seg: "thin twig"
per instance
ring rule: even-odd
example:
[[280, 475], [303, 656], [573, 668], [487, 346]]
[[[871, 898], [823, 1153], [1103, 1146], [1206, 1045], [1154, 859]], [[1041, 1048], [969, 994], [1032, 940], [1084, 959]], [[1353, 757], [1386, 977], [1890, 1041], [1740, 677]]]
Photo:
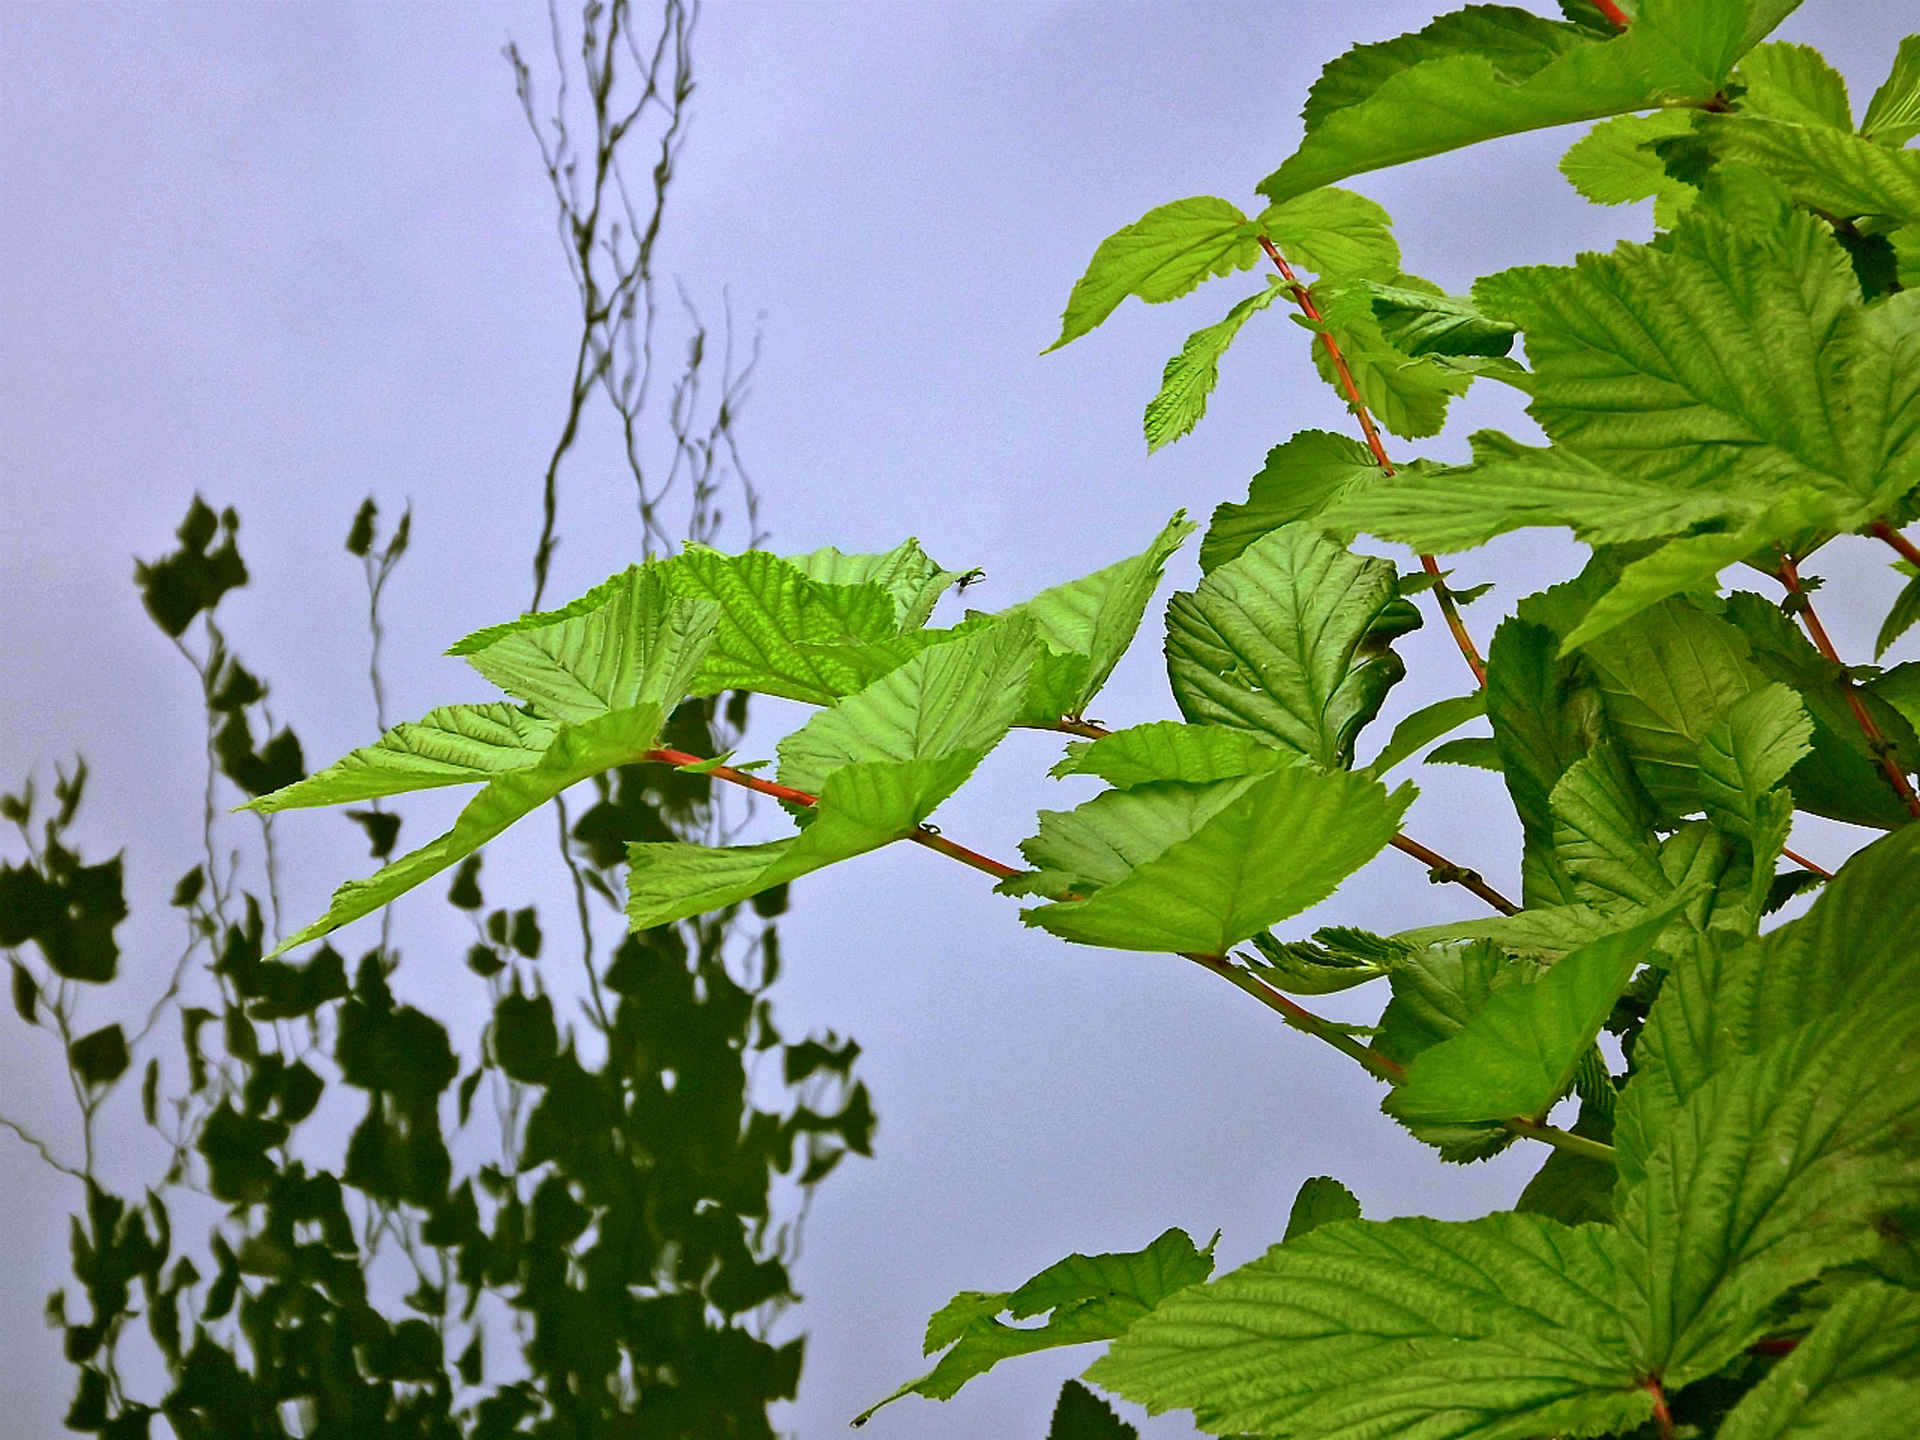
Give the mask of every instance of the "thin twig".
[[1611, 1164], [1617, 1159], [1614, 1147], [1523, 1116], [1514, 1116], [1505, 1121], [1506, 1128], [1515, 1135], [1540, 1141], [1556, 1148]]
[[[1317, 337], [1328, 356], [1376, 464], [1389, 478], [1398, 472], [1388, 456], [1374, 420], [1362, 396], [1346, 358], [1333, 337], [1308, 287], [1299, 278], [1268, 236], [1262, 235], [1258, 239], [1302, 313], [1317, 326]], [[1434, 580], [1431, 587], [1456, 644], [1480, 687], [1486, 684], [1486, 667], [1459, 613], [1456, 603], [1434, 555], [1422, 553], [1419, 558], [1426, 573]]]
[[1829, 880], [1833, 878], [1833, 872], [1787, 847], [1783, 846], [1781, 853], [1788, 859], [1805, 870]]
[[1911, 815], [1920, 818], [1920, 797], [1916, 795], [1892, 749], [1865, 705], [1812, 605], [1809, 593], [1802, 585], [1793, 557], [1782, 554], [1776, 577], [1794, 600], [1794, 606], [1811, 640], [1822, 655], [1842, 670], [1837, 682], [1859, 727], [1889, 784]]
[[1516, 915], [1521, 909], [1488, 885], [1476, 871], [1456, 865], [1435, 851], [1403, 834], [1396, 834], [1389, 843], [1395, 848], [1429, 866], [1429, 879], [1436, 884], [1450, 883], [1460, 885], [1505, 915]]

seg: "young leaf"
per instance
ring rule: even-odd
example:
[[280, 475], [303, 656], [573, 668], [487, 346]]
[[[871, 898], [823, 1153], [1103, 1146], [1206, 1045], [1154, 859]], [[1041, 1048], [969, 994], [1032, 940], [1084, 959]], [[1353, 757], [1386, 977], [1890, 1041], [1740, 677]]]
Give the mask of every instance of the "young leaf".
[[1247, 321], [1286, 293], [1276, 279], [1270, 278], [1267, 288], [1236, 303], [1222, 321], [1190, 334], [1181, 351], [1169, 360], [1164, 368], [1161, 388], [1145, 409], [1143, 426], [1150, 453], [1191, 432], [1205, 412], [1207, 399], [1218, 381], [1218, 363]]
[[1699, 746], [1700, 788], [1708, 817], [1717, 829], [1744, 842], [1753, 860], [1748, 907], [1756, 923], [1763, 910], [1778, 859], [1792, 821], [1792, 796], [1774, 790], [1811, 746], [1812, 723], [1795, 694], [1784, 685], [1770, 684], [1730, 706], [1707, 730]]
[[1916, 731], [1920, 731], [1920, 662], [1907, 662], [1891, 668], [1863, 688], [1873, 696], [1896, 710]]
[[1398, 591], [1395, 568], [1387, 562], [1351, 554], [1302, 524], [1274, 531], [1207, 575], [1195, 592], [1177, 594], [1169, 605], [1166, 650], [1169, 675], [1179, 707], [1190, 721], [1245, 729], [1286, 745], [1326, 769], [1349, 765], [1358, 732], [1374, 715], [1405, 668], [1385, 643], [1378, 631], [1393, 624]]
[[1883, 146], [1898, 147], [1920, 133], [1920, 35], [1910, 35], [1901, 41], [1891, 73], [1872, 98], [1860, 128], [1862, 134]]
[[1674, 887], [1663, 868], [1650, 814], [1631, 775], [1610, 745], [1601, 745], [1569, 767], [1556, 784], [1550, 797], [1555, 857], [1575, 883], [1575, 900], [1608, 914], [1631, 915], [1667, 899]]
[[1373, 312], [1385, 339], [1404, 354], [1414, 357], [1437, 355], [1493, 358], [1508, 354], [1516, 334], [1514, 326], [1485, 316], [1467, 298], [1378, 283], [1368, 284]]
[[1258, 975], [1279, 990], [1293, 994], [1324, 994], [1340, 992], [1392, 972], [1392, 967], [1415, 952], [1399, 941], [1344, 927], [1322, 927], [1307, 941], [1281, 942], [1267, 933], [1251, 937], [1260, 959], [1252, 966]]
[[1151, 1409], [1190, 1408], [1207, 1432], [1293, 1436], [1369, 1436], [1593, 1434], [1629, 1429], [1649, 1414], [1652, 1398], [1638, 1386], [1609, 1298], [1617, 1282], [1600, 1227], [1568, 1228], [1538, 1215], [1498, 1213], [1463, 1224], [1417, 1218], [1325, 1225], [1216, 1280], [1171, 1297], [1130, 1329], [1087, 1373], [1087, 1379]]
[[1307, 101], [1306, 136], [1298, 151], [1256, 188], [1277, 202], [1355, 174], [1418, 159], [1502, 135], [1713, 96], [1740, 57], [1792, 6], [1792, 0], [1750, 6], [1746, 0], [1643, 0], [1629, 29], [1611, 40], [1506, 7], [1477, 6], [1442, 17], [1417, 34], [1352, 50], [1328, 67]]
[[669, 713], [687, 695], [722, 618], [718, 605], [674, 596], [662, 566], [635, 566], [603, 583], [580, 601], [547, 616], [530, 616], [498, 632], [484, 632], [454, 647], [481, 674], [546, 717], [569, 723], [650, 703]]
[[1391, 220], [1384, 208], [1365, 196], [1335, 187], [1322, 187], [1269, 207], [1255, 221], [1290, 264], [1317, 272], [1322, 279], [1373, 278], [1395, 275], [1400, 269], [1400, 251], [1390, 231]]
[[[1326, 331], [1334, 337], [1362, 399], [1385, 430], [1404, 439], [1436, 435], [1443, 426], [1449, 401], [1468, 390], [1473, 378], [1472, 371], [1441, 365], [1431, 358], [1412, 358], [1387, 337], [1374, 304], [1380, 286], [1366, 280], [1324, 284], [1316, 290]], [[1444, 298], [1438, 288], [1417, 277], [1402, 274], [1386, 277], [1395, 292]], [[1328, 348], [1317, 344], [1312, 353], [1317, 370], [1331, 387], [1343, 388]]]
[[[1892, 605], [1876, 639], [1875, 656], [1877, 661], [1920, 617], [1920, 570], [1907, 562], [1896, 562], [1896, 568], [1910, 577]], [[1920, 722], [1916, 722], [1916, 728], [1920, 728]]]
[[1046, 590], [1001, 614], [1008, 617], [1024, 614], [1032, 619], [1047, 650], [1037, 665], [1018, 724], [1053, 725], [1064, 716], [1079, 716], [1101, 689], [1132, 641], [1169, 558], [1197, 527], [1177, 511], [1144, 552], [1087, 576]]
[[[1296, 766], [1224, 785], [1242, 786], [1237, 795], [1184, 837], [1174, 835], [1162, 851], [1085, 898], [1024, 910], [1021, 918], [1071, 941], [1133, 950], [1193, 952], [1216, 955], [1317, 902], [1388, 843], [1414, 795], [1409, 786], [1390, 796], [1382, 785], [1351, 775]], [[1128, 791], [1120, 799], [1130, 803], [1143, 792]]]
[[1138, 1440], [1137, 1429], [1121, 1421], [1111, 1408], [1075, 1380], [1063, 1383], [1046, 1440]]
[[1049, 772], [1055, 779], [1074, 774], [1094, 775], [1120, 790], [1162, 781], [1174, 781], [1195, 785], [1245, 776], [1299, 762], [1300, 753], [1275, 747], [1244, 731], [1172, 721], [1155, 721], [1133, 726], [1095, 740], [1070, 742], [1067, 756]]
[[1326, 1176], [1311, 1177], [1301, 1185], [1293, 1203], [1283, 1241], [1292, 1241], [1328, 1223], [1361, 1219], [1361, 1206], [1351, 1192], [1337, 1180]]
[[1252, 542], [1290, 522], [1312, 518], [1344, 493], [1382, 482], [1386, 477], [1366, 447], [1357, 440], [1324, 431], [1308, 429], [1271, 450], [1261, 471], [1254, 475], [1245, 504], [1223, 504], [1215, 509], [1200, 551], [1200, 567], [1205, 574], [1238, 557]]
[[1161, 206], [1107, 238], [1098, 247], [1084, 276], [1075, 283], [1063, 315], [1061, 335], [1048, 349], [1056, 349], [1097, 327], [1130, 295], [1155, 304], [1187, 294], [1206, 279], [1250, 268], [1260, 259], [1259, 226], [1227, 201], [1211, 197], [1196, 197]]
[[1261, 768], [1249, 768], [1240, 775], [1211, 782], [1148, 781], [1125, 790], [1106, 791], [1069, 812], [1040, 811], [1038, 835], [1020, 843], [1021, 851], [1036, 870], [1001, 883], [1003, 893], [1054, 897], [1069, 892], [1082, 897], [1125, 878], [1135, 867], [1160, 856], [1174, 844], [1192, 835], [1229, 804], [1244, 795]]
[[1415, 1123], [1452, 1123], [1522, 1116], [1541, 1118], [1566, 1091], [1581, 1058], [1588, 1053], [1615, 1001], [1669, 919], [1665, 914], [1570, 952], [1533, 983], [1492, 993], [1457, 1035], [1419, 1054], [1408, 1069], [1406, 1081], [1392, 1092], [1385, 1108], [1397, 1117]]
[[[1174, 1294], [1206, 1279], [1212, 1269], [1211, 1247], [1200, 1251], [1183, 1231], [1171, 1228], [1141, 1252], [1073, 1255], [1041, 1272], [1012, 1293], [963, 1292], [932, 1318], [927, 1331], [926, 1354], [951, 1345], [930, 1373], [906, 1384], [856, 1417], [852, 1424], [861, 1426], [880, 1408], [910, 1393], [944, 1401], [1003, 1359], [1059, 1346], [1115, 1338]], [[1013, 1327], [994, 1318], [1004, 1310], [1019, 1320], [1052, 1311], [1046, 1324], [1036, 1327]]]
[[778, 745], [780, 783], [817, 794], [834, 770], [857, 763], [928, 760], [963, 754], [972, 756], [971, 770], [1004, 737], [1018, 715], [1040, 647], [1032, 622], [1017, 612], [998, 623], [929, 648], [854, 695], [817, 713]]
[[1558, 167], [1580, 195], [1596, 203], [1613, 205], [1655, 198], [1656, 224], [1668, 229], [1699, 193], [1696, 187], [1672, 176], [1656, 148], [1660, 142], [1691, 133], [1695, 111], [1673, 108], [1646, 115], [1623, 115], [1602, 121], [1565, 153]]
[[297, 807], [355, 802], [445, 785], [483, 782], [495, 776], [536, 766], [561, 729], [559, 722], [531, 714], [522, 707], [498, 703], [446, 706], [429, 712], [422, 720], [394, 726], [373, 745], [356, 750], [314, 775], [249, 802], [245, 808], [266, 814]]
[[603, 714], [577, 724], [560, 725], [537, 765], [495, 775], [459, 815], [450, 831], [365, 879], [350, 881], [336, 890], [326, 916], [281, 941], [271, 953], [271, 959], [368, 914], [464, 858], [517, 821], [581, 780], [634, 759], [653, 745], [665, 720], [659, 705], [651, 703]]
[[1436, 739], [1485, 714], [1486, 704], [1484, 691], [1478, 689], [1472, 693], [1435, 702], [1416, 711], [1400, 722], [1378, 756], [1365, 768], [1364, 773], [1374, 778], [1382, 778], [1396, 766]]
[[886, 554], [844, 554], [834, 547], [825, 547], [805, 555], [787, 557], [789, 563], [812, 579], [830, 584], [854, 586], [878, 582], [894, 599], [898, 630], [903, 633], [923, 628], [938, 600], [966, 572], [945, 570], [928, 557], [912, 537]]
[[1920, 1402], [1920, 1292], [1869, 1281], [1847, 1290], [1804, 1339], [1743, 1398], [1721, 1424], [1716, 1440], [1774, 1440], [1893, 1436], [1910, 1426]]
[[1786, 190], [1796, 204], [1840, 217], [1878, 216], [1902, 225], [1920, 221], [1920, 151], [1890, 149], [1853, 134], [1851, 130], [1740, 116], [1713, 117], [1700, 131], [1722, 163], [1739, 163], [1763, 170]]
[[1739, 112], [1802, 125], [1816, 125], [1849, 133], [1854, 127], [1845, 79], [1811, 46], [1786, 42], [1770, 42], [1755, 47], [1741, 62], [1738, 76], [1745, 89], [1739, 100]]

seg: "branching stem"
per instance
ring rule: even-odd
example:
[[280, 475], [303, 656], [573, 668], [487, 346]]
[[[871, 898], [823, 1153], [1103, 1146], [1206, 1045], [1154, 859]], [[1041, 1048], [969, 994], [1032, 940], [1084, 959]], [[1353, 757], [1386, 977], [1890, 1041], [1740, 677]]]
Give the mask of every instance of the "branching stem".
[[[1329, 330], [1324, 327], [1324, 318], [1310, 292], [1268, 237], [1262, 234], [1258, 240], [1304, 315], [1318, 326], [1317, 336], [1327, 355], [1376, 464], [1389, 478], [1396, 473], [1369, 409], [1361, 395], [1348, 362]], [[1419, 556], [1423, 568], [1434, 581], [1431, 587], [1456, 644], [1480, 687], [1486, 684], [1486, 667], [1459, 613], [1454, 597], [1445, 583], [1435, 555], [1423, 553]]]
[[1615, 1162], [1616, 1152], [1612, 1146], [1575, 1134], [1527, 1117], [1515, 1116], [1505, 1122], [1507, 1129], [1516, 1135], [1537, 1140], [1556, 1148], [1611, 1164]]
[[1402, 834], [1396, 834], [1389, 843], [1395, 848], [1429, 866], [1429, 878], [1436, 884], [1451, 883], [1460, 885], [1505, 915], [1518, 914], [1520, 908], [1488, 885], [1477, 872], [1454, 864], [1438, 853]]
[[1891, 747], [1868, 710], [1851, 678], [1845, 674], [1844, 664], [1812, 605], [1809, 593], [1802, 585], [1793, 557], [1783, 554], [1775, 576], [1794, 599], [1796, 610], [1811, 640], [1822, 655], [1842, 670], [1838, 683], [1856, 721], [1892, 789], [1913, 817], [1920, 818], [1920, 797], [1916, 795]]
[[1920, 547], [1883, 519], [1876, 519], [1870, 527], [1868, 533], [1886, 543], [1911, 564], [1920, 568]]

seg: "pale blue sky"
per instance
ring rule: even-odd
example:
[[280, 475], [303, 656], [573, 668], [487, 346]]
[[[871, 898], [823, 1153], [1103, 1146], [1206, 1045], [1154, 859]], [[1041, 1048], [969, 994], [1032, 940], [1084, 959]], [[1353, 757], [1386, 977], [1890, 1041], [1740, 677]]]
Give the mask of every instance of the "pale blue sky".
[[[92, 846], [129, 845], [128, 972], [159, 968], [176, 943], [163, 898], [198, 844], [193, 679], [140, 612], [130, 559], [163, 552], [192, 492], [240, 510], [256, 583], [228, 602], [231, 632], [318, 764], [372, 737], [358, 571], [340, 544], [359, 498], [415, 505], [414, 549], [389, 590], [388, 713], [398, 719], [484, 691], [444, 645], [524, 605], [540, 473], [560, 418], [575, 332], [549, 201], [499, 47], [519, 37], [551, 92], [539, 5], [0, 5], [0, 574], [0, 788], [81, 750], [93, 765]], [[1239, 498], [1267, 448], [1297, 429], [1346, 423], [1278, 309], [1240, 340], [1198, 434], [1149, 460], [1137, 425], [1167, 355], [1259, 282], [1236, 276], [1183, 306], [1127, 306], [1096, 335], [1043, 358], [1068, 289], [1099, 239], [1163, 201], [1208, 192], [1238, 201], [1291, 150], [1306, 86], [1345, 44], [1415, 28], [1434, 12], [1413, 4], [809, 4], [716, 0], [694, 43], [699, 89], [662, 257], [711, 317], [726, 286], [744, 327], [764, 312], [765, 355], [742, 428], [776, 550], [885, 549], [912, 533], [944, 564], [989, 571], [968, 602], [995, 607], [1138, 550], [1173, 511]], [[1179, 1223], [1237, 1264], [1277, 1238], [1300, 1179], [1337, 1174], [1374, 1214], [1464, 1215], [1511, 1201], [1544, 1152], [1522, 1148], [1476, 1169], [1445, 1168], [1374, 1112], [1375, 1087], [1228, 987], [1171, 958], [1078, 951], [1029, 930], [973, 874], [903, 846], [801, 883], [785, 931], [782, 1025], [853, 1034], [881, 1117], [876, 1160], [848, 1164], [820, 1192], [799, 1277], [810, 1352], [790, 1430], [821, 1437], [919, 1368], [924, 1319], [956, 1290], [1007, 1288], [1071, 1250], [1132, 1249]], [[1646, 235], [1645, 214], [1586, 207], [1551, 169], [1572, 134], [1551, 132], [1357, 181], [1395, 213], [1408, 266], [1456, 289], [1484, 271]], [[10, 1323], [0, 1400], [18, 1434], [53, 1433], [70, 1382], [37, 1315], [65, 1271], [62, 1215], [76, 1198], [13, 1140], [0, 1136], [0, 1200], [19, 1245], [0, 1285]], [[1093, 1358], [1079, 1350], [1011, 1363], [944, 1406], [909, 1399], [872, 1422], [874, 1437], [1039, 1437], [1058, 1382]], [[592, 432], [566, 473], [554, 597], [571, 596], [631, 559], [639, 537], [603, 432]], [[948, 833], [1000, 856], [1077, 792], [1043, 777], [1058, 742], [1016, 735], [940, 820]], [[1511, 884], [1516, 840], [1490, 776], [1428, 768], [1410, 832]], [[1780, 33], [1825, 47], [1865, 104], [1901, 32], [1886, 6], [1814, 0]], [[1391, 853], [1293, 934], [1336, 918], [1385, 930], [1472, 913]], [[326, 815], [290, 817], [289, 923], [305, 919], [365, 856], [356, 831]], [[1483, 643], [1502, 607], [1575, 566], [1571, 548], [1536, 535], [1505, 540], [1462, 574], [1503, 582], [1469, 617]], [[70, 1136], [70, 1100], [49, 1051], [11, 1031], [3, 1047], [7, 1113]], [[470, 977], [426, 972], [450, 947], [435, 898], [401, 915], [402, 988], [451, 1004]], [[1171, 715], [1154, 619], [1095, 712], [1113, 724]], [[1434, 624], [1403, 647], [1414, 670], [1391, 713], [1465, 689], [1461, 664]], [[496, 845], [488, 876], [559, 904], [546, 824]], [[1527, 429], [1510, 397], [1477, 392], [1428, 456], [1457, 456], [1477, 423]], [[1866, 621], [1833, 612], [1843, 650], [1867, 657]], [[769, 754], [784, 712], [766, 704], [750, 749]], [[415, 806], [404, 840], [419, 844], [447, 806]], [[1847, 839], [1811, 831], [1809, 852], [1838, 859]], [[1876, 559], [1862, 593], [1888, 594]]]

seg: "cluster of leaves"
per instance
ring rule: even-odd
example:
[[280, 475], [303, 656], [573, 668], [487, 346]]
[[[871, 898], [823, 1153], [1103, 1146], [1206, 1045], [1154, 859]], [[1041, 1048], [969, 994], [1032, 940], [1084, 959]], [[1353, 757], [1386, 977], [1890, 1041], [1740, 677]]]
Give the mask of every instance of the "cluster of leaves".
[[[850, 1151], [867, 1153], [874, 1119], [849, 1040], [783, 1040], [764, 994], [778, 972], [777, 916], [785, 895], [628, 934], [600, 971], [584, 1049], [540, 977], [544, 939], [535, 909], [486, 908], [476, 855], [460, 867], [448, 897], [476, 932], [465, 963], [488, 991], [490, 1018], [479, 1053], [463, 1063], [442, 1020], [394, 996], [398, 952], [382, 943], [352, 965], [329, 945], [292, 964], [271, 953], [261, 904], [220, 867], [195, 866], [172, 895], [192, 935], [160, 1006], [132, 1038], [116, 1022], [80, 1034], [85, 998], [116, 979], [124, 904], [120, 858], [88, 865], [69, 838], [85, 785], [84, 767], [61, 779], [47, 813], [29, 787], [3, 804], [28, 845], [25, 863], [0, 866], [0, 944], [9, 949], [18, 1016], [60, 1041], [84, 1112], [85, 1160], [67, 1168], [86, 1190], [72, 1233], [75, 1288], [49, 1302], [79, 1380], [67, 1427], [108, 1436], [144, 1436], [161, 1416], [178, 1436], [590, 1434], [627, 1422], [661, 1435], [770, 1435], [767, 1405], [796, 1392], [803, 1342], [769, 1342], [765, 1322], [793, 1298], [788, 1267], [796, 1239], [776, 1218], [775, 1176], [788, 1175], [804, 1196]], [[147, 608], [172, 638], [205, 639], [195, 658], [206, 694], [209, 758], [243, 795], [262, 792], [262, 767], [300, 770], [298, 740], [281, 728], [261, 754], [244, 739], [268, 692], [231, 654], [214, 619], [222, 595], [245, 582], [232, 511], [219, 518], [196, 499], [174, 553], [138, 571]], [[603, 892], [628, 840], [710, 829], [711, 778], [634, 766], [601, 776], [598, 799], [572, 827], [582, 873]], [[94, 1162], [95, 1121], [144, 1050], [139, 1103], [172, 1158], [144, 1195], [115, 1195]], [[745, 696], [678, 706], [665, 729], [677, 743], [706, 748], [744, 726]], [[123, 1375], [130, 1322], [142, 1316], [166, 1392], [140, 1399]], [[372, 560], [376, 514], [368, 501], [346, 546], [384, 577], [406, 547], [402, 528]], [[181, 1208], [196, 1214], [202, 1196], [221, 1214], [204, 1246], [175, 1244]], [[748, 1098], [760, 1063], [778, 1066], [790, 1103], [770, 1110]], [[394, 848], [399, 815], [353, 810], [379, 858]], [[460, 1135], [484, 1147], [492, 1131], [499, 1159], [455, 1166]], [[518, 1337], [518, 1362], [485, 1338], [490, 1327]], [[161, 1017], [177, 1014], [180, 1049], [169, 1059]]]
[[[1857, 126], [1841, 78], [1805, 46], [1763, 43], [1792, 0], [1565, 0], [1563, 20], [1480, 4], [1332, 62], [1308, 99], [1301, 148], [1259, 186], [1261, 214], [1206, 196], [1162, 206], [1103, 242], [1069, 300], [1059, 344], [1093, 330], [1129, 296], [1164, 302], [1268, 258], [1277, 274], [1171, 359], [1144, 421], [1150, 448], [1192, 429], [1234, 335], [1282, 300], [1298, 308], [1321, 371], [1361, 421], [1361, 441], [1309, 430], [1275, 447], [1242, 502], [1220, 506], [1200, 547], [1201, 582], [1166, 609], [1166, 672], [1181, 716], [1108, 733], [1083, 714], [1139, 626], [1169, 553], [1195, 528], [1177, 515], [1142, 553], [1005, 610], [930, 629], [934, 600], [958, 579], [909, 543], [884, 555], [689, 552], [628, 570], [572, 605], [479, 633], [456, 646], [510, 701], [442, 708], [254, 808], [347, 802], [463, 780], [485, 786], [446, 836], [339, 892], [328, 914], [287, 943], [316, 939], [458, 860], [559, 789], [605, 766], [651, 761], [778, 796], [797, 833], [747, 846], [648, 838], [629, 847], [628, 920], [641, 934], [905, 838], [994, 874], [1030, 923], [1076, 943], [1185, 954], [1390, 1084], [1382, 1109], [1447, 1161], [1477, 1161], [1527, 1137], [1554, 1147], [1515, 1209], [1468, 1222], [1369, 1220], [1331, 1178], [1305, 1185], [1284, 1240], [1259, 1261], [1209, 1283], [1211, 1251], [1172, 1231], [1135, 1255], [1072, 1256], [1011, 1292], [961, 1294], [928, 1327], [934, 1370], [895, 1393], [945, 1398], [1001, 1359], [1054, 1345], [1111, 1341], [1087, 1378], [1151, 1409], [1188, 1408], [1209, 1432], [1323, 1438], [1715, 1433], [1727, 1440], [1889, 1434], [1920, 1399], [1920, 1090], [1919, 664], [1845, 666], [1815, 616], [1801, 563], [1838, 536], [1869, 534], [1916, 561], [1900, 528], [1920, 515], [1920, 151], [1920, 37], [1910, 38]], [[1458, 297], [1403, 271], [1384, 210], [1334, 181], [1518, 131], [1594, 119], [1563, 169], [1595, 201], [1657, 200], [1655, 241], [1489, 276]], [[925, 822], [1015, 725], [1076, 735], [1056, 773], [1096, 775], [1110, 788], [1069, 812], [1042, 812], [1018, 870], [959, 847]], [[1382, 778], [1436, 740], [1483, 716], [1491, 734], [1456, 738], [1429, 757], [1498, 772], [1522, 824], [1520, 904], [1398, 833], [1415, 794]], [[1294, 941], [1272, 933], [1390, 844], [1411, 851], [1501, 913], [1388, 937], [1337, 927]], [[1434, 557], [1524, 526], [1564, 526], [1594, 551], [1578, 578], [1521, 602], [1480, 660]], [[780, 746], [774, 780], [672, 743], [661, 727], [677, 707], [735, 689], [819, 706]], [[1363, 765], [1358, 742], [1405, 668], [1391, 647], [1433, 598], [1485, 685], [1409, 716]], [[1471, 464], [1390, 463], [1381, 437], [1437, 434], [1450, 400], [1482, 377], [1518, 387], [1549, 444], [1476, 434]], [[1761, 934], [1767, 916], [1826, 872], [1780, 866], [1797, 811], [1890, 832], [1847, 861], [1806, 915]], [[1391, 994], [1375, 1027], [1329, 1026], [1291, 999], [1384, 979]], [[1055, 1436], [1125, 1433], [1102, 1404], [1076, 1386], [1063, 1395]], [[1414, 548], [1420, 572], [1353, 550], [1361, 533]], [[1883, 655], [1920, 613], [1914, 580], [1881, 627]], [[1743, 562], [1785, 593], [1722, 592], [1721, 573]], [[1547, 1122], [1577, 1096], [1571, 1131]]]

